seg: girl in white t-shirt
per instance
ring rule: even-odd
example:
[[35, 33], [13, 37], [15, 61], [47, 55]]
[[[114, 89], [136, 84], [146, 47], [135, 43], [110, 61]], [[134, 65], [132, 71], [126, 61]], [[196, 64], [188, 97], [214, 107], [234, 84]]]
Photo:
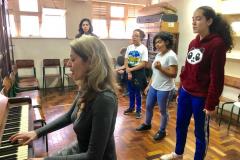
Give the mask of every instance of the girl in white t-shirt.
[[145, 93], [147, 93], [146, 106], [146, 118], [144, 123], [139, 126], [136, 130], [138, 131], [142, 131], [151, 129], [151, 122], [153, 114], [153, 109], [156, 102], [158, 102], [159, 110], [161, 114], [160, 127], [156, 134], [153, 136], [154, 140], [159, 140], [163, 139], [166, 135], [166, 131], [165, 130], [167, 125], [168, 117], [168, 113], [167, 108], [171, 91], [175, 88], [174, 79], [177, 75], [178, 65], [177, 58], [175, 52], [171, 49], [173, 45], [173, 37], [170, 33], [166, 32], [161, 32], [156, 34], [153, 40], [154, 47], [158, 52], [152, 64], [152, 68], [153, 72], [149, 85], [145, 88]]
[[137, 119], [141, 118], [141, 89], [146, 81], [145, 68], [146, 64], [148, 61], [148, 51], [146, 47], [141, 43], [145, 36], [144, 32], [143, 31], [139, 29], [135, 29], [133, 32], [132, 39], [132, 44], [127, 47], [127, 50], [125, 56], [125, 63], [126, 71], [128, 75], [128, 86], [129, 98], [130, 102], [129, 104], [129, 108], [124, 111], [125, 116], [126, 115], [133, 112], [135, 107], [135, 99], [136, 101], [136, 117]]

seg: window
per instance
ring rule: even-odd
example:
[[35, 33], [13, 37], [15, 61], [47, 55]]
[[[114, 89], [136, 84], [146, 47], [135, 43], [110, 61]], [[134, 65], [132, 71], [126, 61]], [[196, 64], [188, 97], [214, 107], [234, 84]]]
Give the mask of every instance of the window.
[[107, 23], [106, 19], [93, 19], [92, 21], [92, 25], [97, 27], [93, 27], [94, 30], [93, 31], [96, 35], [102, 38], [107, 38], [108, 36]]
[[21, 11], [34, 12], [38, 12], [38, 4], [37, 0], [19, 0], [19, 10]]
[[125, 32], [125, 24], [123, 20], [111, 20], [110, 23], [109, 37], [112, 38], [124, 38], [126, 37]]
[[40, 36], [39, 35], [39, 21], [38, 16], [20, 16], [21, 28], [21, 36], [26, 37]]
[[122, 6], [111, 6], [110, 10], [111, 16], [111, 17], [120, 18], [124, 18], [124, 7]]
[[66, 30], [65, 15], [65, 11], [60, 9], [55, 9], [43, 8], [42, 13], [42, 20], [41, 35], [44, 37], [66, 37]]
[[12, 0], [9, 4], [10, 22], [11, 33], [13, 37], [36, 37], [59, 38], [65, 38], [66, 36], [66, 25], [64, 0], [52, 1], [48, 1], [46, 4], [45, 1], [33, 0]]
[[[11, 34], [14, 38], [17, 34], [16, 31], [16, 24], [15, 26], [14, 16], [13, 15], [9, 15], [9, 21], [10, 25], [9, 23]], [[10, 33], [9, 31], [8, 33]]]
[[126, 38], [130, 38], [134, 29], [138, 28], [138, 24], [136, 23], [137, 11], [139, 9], [143, 7], [141, 6], [135, 5], [119, 4], [113, 3], [93, 2], [92, 9], [92, 15], [93, 19], [92, 20], [94, 31], [95, 34], [101, 38], [121, 38], [119, 39]]

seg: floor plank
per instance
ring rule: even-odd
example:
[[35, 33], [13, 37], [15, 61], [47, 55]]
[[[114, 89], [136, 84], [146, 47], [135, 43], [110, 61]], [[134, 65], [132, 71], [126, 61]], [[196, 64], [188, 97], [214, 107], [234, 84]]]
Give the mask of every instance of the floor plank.
[[[162, 141], [153, 141], [153, 135], [157, 132], [159, 125], [159, 119], [160, 115], [157, 107], [155, 107], [152, 125], [152, 129], [150, 131], [140, 132], [136, 132], [135, 128], [143, 122], [145, 117], [145, 96], [143, 99], [143, 115], [142, 119], [136, 119], [134, 114], [130, 115], [123, 115], [123, 111], [128, 107], [128, 98], [119, 95], [119, 106], [117, 120], [115, 130], [115, 135], [117, 154], [119, 160], [158, 160], [160, 155], [174, 151], [175, 141], [176, 104], [173, 101], [169, 107], [169, 121], [167, 129], [167, 135]], [[223, 123], [219, 128], [217, 120], [214, 116], [210, 123], [210, 141], [206, 160], [235, 160], [240, 159], [240, 127], [236, 125], [232, 125], [229, 131], [227, 129], [227, 124]], [[46, 118], [48, 123], [55, 119], [68, 110], [73, 100], [76, 93], [75, 91], [65, 89], [65, 91], [57, 90], [50, 90], [43, 99], [42, 104]], [[53, 132], [48, 135], [49, 151], [49, 155], [50, 155], [59, 150], [76, 139], [72, 129], [72, 125], [71, 125], [60, 130]], [[193, 160], [195, 148], [194, 123], [193, 118], [191, 120], [184, 156], [184, 160]], [[36, 150], [35, 148], [36, 157], [39, 157], [47, 155], [43, 144], [43, 139], [41, 138], [34, 143], [38, 146]]]

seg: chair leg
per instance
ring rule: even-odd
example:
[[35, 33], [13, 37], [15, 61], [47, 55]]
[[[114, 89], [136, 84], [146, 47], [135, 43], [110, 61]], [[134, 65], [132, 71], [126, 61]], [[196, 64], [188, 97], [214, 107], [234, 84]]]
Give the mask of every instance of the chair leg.
[[64, 88], [65, 78], [63, 74], [62, 81], [63, 79], [63, 90]]
[[[220, 126], [222, 119], [223, 110], [224, 106], [222, 105], [221, 111], [219, 117], [219, 126]], [[220, 110], [220, 105], [219, 108]]]
[[219, 105], [216, 106], [217, 111], [216, 113], [218, 116]]
[[230, 126], [232, 118], [233, 113], [234, 105], [232, 105], [230, 117], [228, 125], [228, 131], [230, 128]]
[[240, 118], [240, 107], [239, 109], [237, 121], [237, 124], [238, 122], [240, 126], [239, 120]]

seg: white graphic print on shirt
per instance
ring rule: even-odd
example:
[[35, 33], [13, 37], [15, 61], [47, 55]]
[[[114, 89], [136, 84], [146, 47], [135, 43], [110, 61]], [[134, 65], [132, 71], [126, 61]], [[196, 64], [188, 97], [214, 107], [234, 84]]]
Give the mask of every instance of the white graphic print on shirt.
[[130, 50], [128, 57], [128, 64], [131, 66], [135, 66], [140, 63], [141, 57], [141, 53], [140, 55], [139, 51], [135, 50], [131, 51]]
[[198, 63], [201, 62], [203, 55], [205, 49], [203, 48], [198, 49], [200, 48], [192, 48], [188, 53], [187, 55], [187, 59], [188, 63], [193, 64], [193, 65]]

